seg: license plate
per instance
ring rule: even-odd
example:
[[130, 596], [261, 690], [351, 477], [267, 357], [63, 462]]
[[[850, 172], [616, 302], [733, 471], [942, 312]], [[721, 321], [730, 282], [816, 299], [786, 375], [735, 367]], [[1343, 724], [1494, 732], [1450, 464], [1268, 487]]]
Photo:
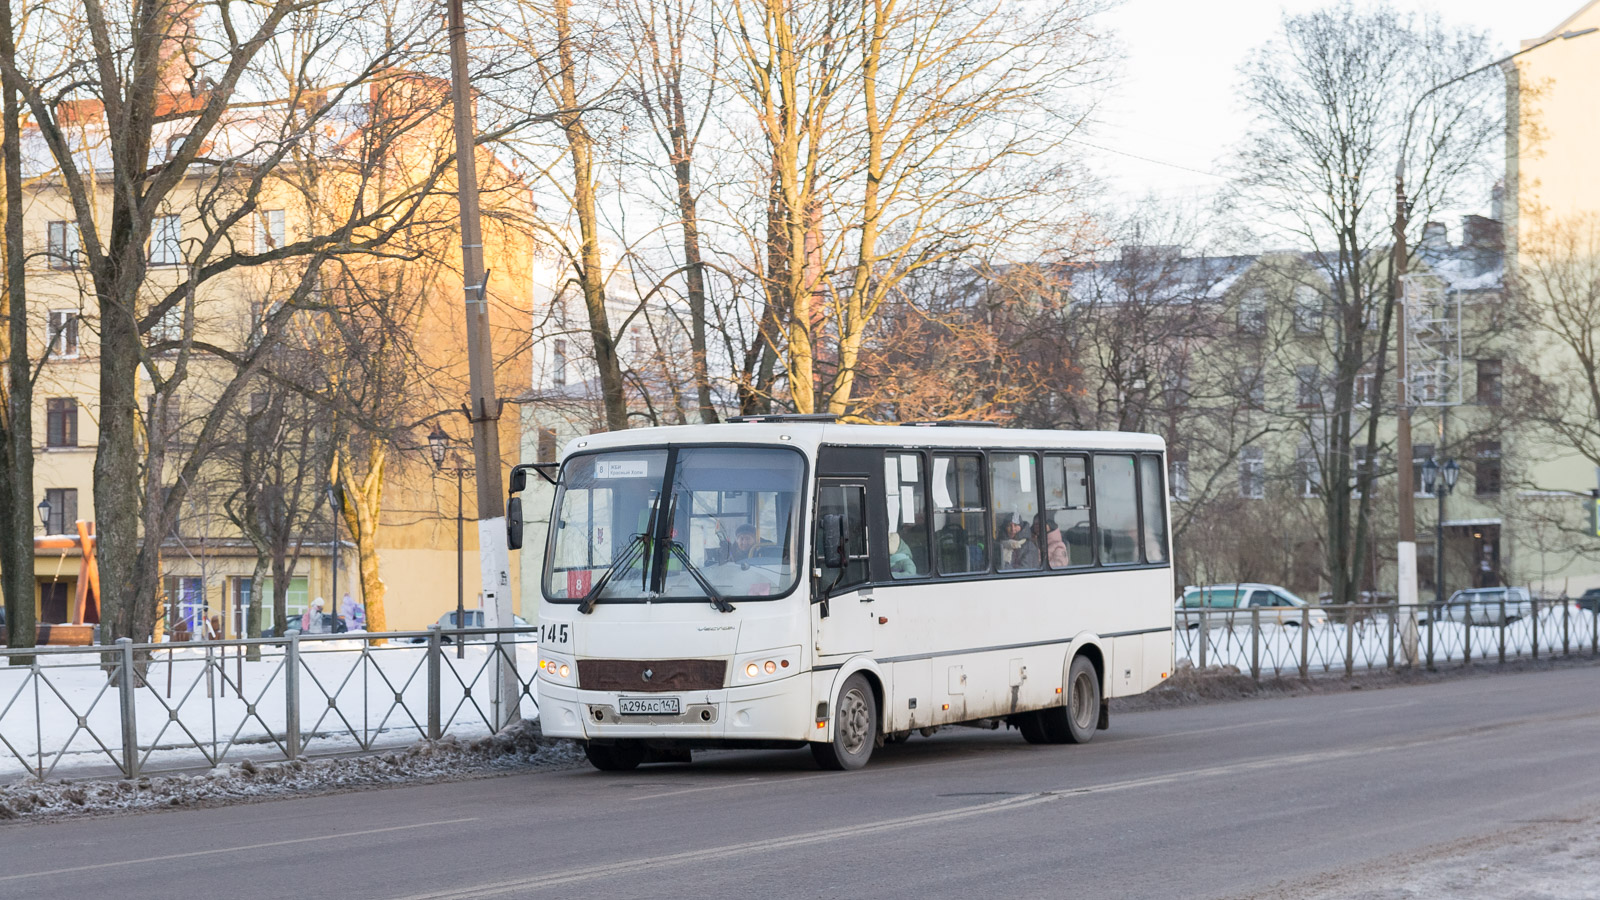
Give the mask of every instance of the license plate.
[[660, 697], [638, 698], [622, 697], [619, 701], [619, 710], [622, 715], [677, 715], [681, 713], [680, 698], [676, 697]]

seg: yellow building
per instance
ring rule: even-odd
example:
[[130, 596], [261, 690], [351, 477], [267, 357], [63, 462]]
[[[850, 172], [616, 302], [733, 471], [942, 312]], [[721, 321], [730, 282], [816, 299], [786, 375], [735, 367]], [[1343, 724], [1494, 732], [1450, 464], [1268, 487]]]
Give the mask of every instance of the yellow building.
[[[375, 534], [389, 629], [421, 629], [457, 604], [457, 515], [466, 515], [464, 589], [467, 607], [475, 607], [479, 590], [473, 480], [469, 470], [462, 479], [466, 510], [457, 510], [456, 468], [472, 466], [470, 431], [462, 414], [468, 383], [454, 185], [446, 176], [420, 195], [403, 260], [360, 271], [360, 275], [392, 279], [409, 298], [403, 323], [409, 372], [400, 399], [369, 411], [383, 416], [382, 500]], [[95, 298], [80, 262], [82, 239], [69, 195], [56, 178], [37, 131], [23, 136], [32, 170], [26, 173], [24, 224], [34, 359], [43, 360], [34, 396], [35, 496], [44, 535], [74, 533], [77, 520], [93, 523], [99, 374]], [[288, 164], [263, 182], [254, 213], [227, 232], [228, 239], [259, 254], [325, 233], [346, 214], [338, 148], [360, 142], [362, 123], [380, 121], [386, 106], [426, 97], [428, 113], [401, 139], [390, 138], [381, 173], [402, 183], [440, 165], [452, 148], [446, 86], [434, 79], [393, 73], [347, 101], [349, 113], [327, 118], [346, 129], [322, 135], [332, 147], [320, 182], [305, 176], [306, 163]], [[271, 593], [264, 598], [265, 621], [244, 621], [258, 553], [227, 514], [227, 499], [242, 486], [220, 461], [206, 464], [162, 544], [163, 580], [170, 609], [192, 629], [215, 617], [227, 636], [253, 635], [271, 624]], [[504, 396], [519, 392], [527, 371], [527, 324], [531, 314], [532, 194], [511, 169], [485, 151], [479, 161], [493, 339]], [[248, 345], [282, 294], [300, 280], [307, 264], [294, 258], [239, 268], [206, 280], [193, 299], [150, 326], [151, 362], [141, 373], [140, 397], [155, 396], [152, 371], [167, 378], [183, 350], [168, 345], [192, 340], [237, 349]], [[148, 296], [159, 297], [180, 281], [194, 245], [214, 238], [219, 175], [197, 165], [155, 218], [149, 245]], [[357, 545], [341, 519], [337, 555], [326, 504], [306, 522], [291, 573], [288, 614], [296, 615], [319, 596], [332, 612], [344, 594], [362, 603]], [[188, 380], [166, 415], [179, 461], [186, 441], [214, 416], [213, 403], [233, 370], [203, 353], [192, 353]], [[67, 622], [83, 564], [78, 549], [49, 549], [36, 552], [39, 622]], [[252, 123], [291, 113], [290, 105], [255, 105], [219, 126], [214, 139], [224, 156], [250, 143]], [[85, 105], [75, 129], [92, 164], [105, 138], [94, 109]], [[515, 460], [520, 440], [518, 416], [510, 409], [501, 420], [501, 444], [507, 467]], [[334, 295], [354, 279], [347, 268], [313, 273], [319, 298]], [[303, 480], [302, 505], [327, 488], [329, 468], [324, 461]], [[437, 467], [427, 437], [442, 428], [454, 449]], [[262, 394], [248, 392], [234, 407], [248, 412]], [[95, 200], [106, 211], [109, 179]], [[176, 136], [185, 125], [181, 117], [170, 125]], [[167, 462], [165, 480], [170, 482], [177, 465]]]

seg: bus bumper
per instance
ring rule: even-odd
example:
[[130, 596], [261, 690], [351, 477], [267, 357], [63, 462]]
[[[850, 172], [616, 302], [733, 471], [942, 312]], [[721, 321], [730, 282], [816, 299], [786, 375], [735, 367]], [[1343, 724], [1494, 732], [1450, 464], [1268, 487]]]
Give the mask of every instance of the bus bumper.
[[[791, 677], [773, 683], [663, 695], [645, 695], [577, 689], [541, 681], [539, 688], [541, 730], [547, 736], [589, 740], [731, 741], [804, 741], [811, 737], [811, 678]], [[681, 711], [675, 715], [622, 715], [619, 710], [621, 696], [677, 696]]]

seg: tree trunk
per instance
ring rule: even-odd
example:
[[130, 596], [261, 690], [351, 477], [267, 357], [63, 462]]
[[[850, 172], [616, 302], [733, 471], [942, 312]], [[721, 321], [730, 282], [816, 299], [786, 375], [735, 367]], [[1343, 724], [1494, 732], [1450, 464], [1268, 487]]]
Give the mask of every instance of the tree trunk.
[[[5, 444], [0, 475], [0, 553], [0, 585], [3, 589], [9, 648], [33, 647], [36, 642], [36, 610], [34, 598], [32, 396], [28, 334], [23, 235], [23, 211], [20, 157], [20, 108], [14, 84], [6, 77], [0, 90], [3, 96], [4, 136], [0, 174], [4, 186], [0, 217], [3, 232], [4, 284], [0, 313], [7, 321], [4, 351], [5, 360], [3, 425], [0, 429], [0, 443]], [[9, 67], [15, 57], [11, 0], [0, 0], [0, 55]], [[31, 657], [12, 657], [12, 665], [32, 664]]]
[[[251, 591], [246, 606], [240, 638], [248, 638], [255, 637], [261, 615], [263, 586], [271, 569], [269, 557], [258, 547], [256, 559], [251, 578]], [[250, 661], [258, 661], [261, 656], [260, 645], [249, 644], [246, 651], [246, 658]], [[273, 632], [281, 637], [282, 632]]]

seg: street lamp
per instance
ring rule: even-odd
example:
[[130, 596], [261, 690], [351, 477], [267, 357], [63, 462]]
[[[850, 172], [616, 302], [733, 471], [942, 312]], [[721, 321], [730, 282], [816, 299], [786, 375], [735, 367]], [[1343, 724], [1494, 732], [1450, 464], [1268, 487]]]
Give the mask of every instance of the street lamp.
[[[1408, 267], [1406, 236], [1409, 208], [1406, 186], [1406, 158], [1416, 115], [1424, 101], [1442, 89], [1503, 65], [1511, 60], [1557, 40], [1567, 40], [1598, 32], [1600, 28], [1591, 27], [1556, 34], [1501, 58], [1433, 85], [1420, 94], [1409, 111], [1399, 150], [1395, 175], [1396, 202], [1393, 229], [1392, 298], [1399, 308], [1399, 327], [1396, 332], [1396, 382], [1398, 389], [1397, 417], [1398, 497], [1398, 601], [1401, 606], [1416, 603], [1417, 588], [1415, 544], [1415, 515], [1413, 499], [1411, 417], [1406, 339], [1406, 312], [1403, 303], [1403, 277]], [[1415, 650], [1413, 620], [1407, 617], [1406, 652], [1409, 662]]]
[[1437, 507], [1435, 529], [1435, 610], [1443, 605], [1443, 528], [1446, 496], [1452, 492], [1459, 478], [1460, 466], [1454, 458], [1442, 461], [1432, 458], [1422, 463], [1421, 472], [1423, 493], [1436, 497]]
[[52, 507], [47, 497], [39, 503], [37, 507], [42, 528], [48, 533], [48, 528]]
[[[457, 534], [457, 612], [455, 623], [458, 629], [464, 627], [464, 555], [463, 476], [466, 469], [458, 464], [447, 469], [444, 465], [450, 438], [437, 423], [428, 436], [429, 451], [438, 471], [450, 471], [454, 473], [457, 484], [457, 507], [456, 512]], [[464, 636], [457, 634], [456, 647], [458, 659], [464, 658]]]

